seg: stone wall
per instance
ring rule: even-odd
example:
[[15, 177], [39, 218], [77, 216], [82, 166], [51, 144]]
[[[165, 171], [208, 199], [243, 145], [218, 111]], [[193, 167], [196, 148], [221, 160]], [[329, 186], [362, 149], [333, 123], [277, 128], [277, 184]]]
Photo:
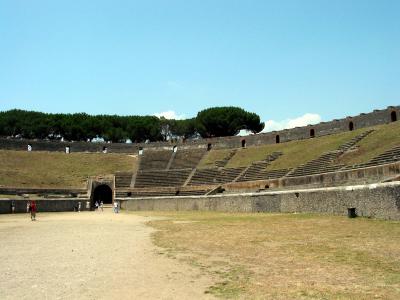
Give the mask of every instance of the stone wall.
[[400, 174], [400, 162], [396, 162], [394, 163], [351, 170], [347, 170], [297, 177], [286, 177], [278, 179], [264, 180], [245, 182], [236, 182], [224, 184], [223, 186], [226, 191], [230, 192], [253, 191], [259, 189], [263, 189], [267, 186], [271, 189], [287, 189], [298, 188], [299, 186], [308, 188], [317, 187], [328, 187], [353, 184], [365, 184], [386, 181], [399, 176]]
[[72, 189], [50, 188], [25, 188], [21, 187], [17, 188], [13, 187], [0, 187], [0, 194], [7, 195], [15, 195], [30, 194], [34, 194], [43, 196], [50, 195], [64, 195], [68, 197], [75, 197], [79, 195], [87, 195], [88, 191], [87, 189]]
[[19, 150], [26, 151], [28, 144], [32, 145], [33, 151], [59, 151], [64, 152], [66, 147], [69, 146], [71, 152], [99, 152], [103, 151], [103, 147], [107, 147], [107, 152], [114, 153], [137, 153], [141, 147], [146, 150], [171, 149], [173, 145], [177, 144], [181, 149], [204, 148], [210, 144], [212, 148], [216, 149], [231, 148], [239, 148], [242, 144], [242, 140], [245, 140], [246, 146], [269, 144], [276, 144], [276, 137], [279, 136], [280, 143], [295, 140], [300, 140], [310, 138], [310, 132], [313, 128], [316, 137], [348, 131], [350, 130], [350, 123], [352, 123], [354, 129], [363, 128], [392, 122], [391, 114], [395, 112], [397, 120], [400, 118], [400, 106], [391, 106], [381, 110], [374, 110], [373, 112], [352, 117], [350, 116], [345, 118], [322, 123], [278, 131], [242, 137], [227, 137], [204, 139], [174, 143], [169, 142], [139, 143], [132, 144], [114, 143], [107, 144], [103, 143], [71, 142], [40, 141], [34, 140], [0, 139], [0, 149], [15, 150]]
[[346, 215], [348, 208], [354, 207], [358, 216], [379, 218], [381, 219], [400, 220], [400, 183], [385, 183], [379, 184], [315, 189], [302, 189], [287, 191], [255, 193], [223, 195], [208, 196], [170, 197], [139, 198], [137, 199], [120, 199], [122, 208], [131, 211], [147, 210], [170, 211], [211, 211], [234, 212], [270, 212], [293, 213], [322, 213], [338, 215]]
[[[91, 210], [86, 208], [86, 202], [89, 201], [90, 203], [90, 199], [84, 199], [74, 198], [72, 199], [31, 199], [36, 201], [37, 207], [37, 213], [46, 212], [57, 212], [74, 211], [74, 207], [81, 201], [81, 211]], [[0, 199], [0, 214], [11, 213], [11, 206], [13, 201], [15, 205], [15, 213], [27, 213], [27, 202], [30, 200], [22, 200]]]

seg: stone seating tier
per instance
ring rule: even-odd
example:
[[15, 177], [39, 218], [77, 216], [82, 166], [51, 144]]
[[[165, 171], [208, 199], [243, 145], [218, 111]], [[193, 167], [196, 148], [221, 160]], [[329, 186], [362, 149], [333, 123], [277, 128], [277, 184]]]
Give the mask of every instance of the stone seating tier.
[[115, 187], [118, 188], [125, 187], [129, 187], [131, 183], [132, 179], [133, 173], [118, 173], [116, 174], [115, 175]]
[[132, 198], [145, 197], [171, 196], [188, 196], [205, 195], [213, 189], [209, 187], [205, 187], [201, 188], [197, 187], [193, 189], [182, 188], [182, 189], [164, 189], [145, 190], [141, 189], [121, 190], [116, 190], [116, 198], [124, 198], [128, 197]]
[[180, 150], [178, 149], [172, 162], [170, 169], [179, 169], [192, 168], [192, 169], [196, 167], [206, 152], [206, 150], [204, 149], [184, 150]]
[[231, 158], [236, 154], [237, 150], [238, 149], [234, 149], [230, 151], [227, 156], [220, 160], [215, 161], [215, 166], [218, 167], [225, 167]]
[[367, 163], [357, 164], [350, 166], [343, 168], [347, 170], [352, 169], [363, 168], [368, 167], [375, 166], [392, 163], [400, 160], [400, 146], [396, 146], [373, 158], [368, 162]]
[[136, 177], [135, 188], [155, 187], [159, 187], [161, 186], [165, 187], [172, 186], [182, 186], [188, 177], [192, 170], [193, 169], [183, 169], [181, 170], [171, 170], [141, 171], [138, 172]]
[[218, 169], [220, 168], [200, 169], [196, 170], [188, 185], [198, 185], [215, 184], [219, 184], [231, 182], [236, 179], [245, 168], [246, 167], [241, 167], [237, 168], [226, 168]]
[[140, 161], [139, 170], [144, 170], [142, 171], [151, 170], [165, 170], [167, 167], [173, 153], [173, 151], [172, 150], [168, 150], [154, 151], [149, 150], [142, 153], [144, 154], [140, 156]]

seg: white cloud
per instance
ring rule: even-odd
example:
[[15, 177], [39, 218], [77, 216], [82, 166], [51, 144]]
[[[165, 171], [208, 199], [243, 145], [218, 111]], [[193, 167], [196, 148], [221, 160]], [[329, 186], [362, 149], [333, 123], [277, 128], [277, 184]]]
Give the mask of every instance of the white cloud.
[[175, 112], [176, 111], [170, 110], [167, 111], [158, 113], [154, 113], [154, 115], [158, 117], [158, 118], [163, 117], [167, 119], [171, 119], [180, 120], [185, 118], [185, 114], [179, 115]]
[[261, 132], [268, 132], [278, 130], [289, 129], [291, 128], [316, 124], [321, 122], [321, 116], [317, 114], [309, 113], [307, 113], [302, 116], [292, 119], [288, 119], [280, 121], [269, 120], [265, 122], [265, 127], [263, 131]]
[[249, 130], [243, 129], [242, 128], [236, 136], [246, 136], [253, 135], [253, 132]]

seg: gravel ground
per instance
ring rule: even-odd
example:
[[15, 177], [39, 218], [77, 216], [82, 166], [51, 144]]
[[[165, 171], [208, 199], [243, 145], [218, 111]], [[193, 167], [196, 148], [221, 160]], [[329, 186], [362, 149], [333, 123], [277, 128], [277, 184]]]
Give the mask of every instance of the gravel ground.
[[60, 213], [38, 213], [36, 222], [32, 222], [28, 214], [0, 215], [0, 299], [161, 299], [209, 299], [213, 297], [203, 292], [213, 283], [211, 278], [195, 269], [174, 259], [158, 254], [159, 250], [151, 243], [150, 234], [154, 231], [143, 223], [151, 219], [123, 213], [113, 214], [109, 209], [102, 212]]

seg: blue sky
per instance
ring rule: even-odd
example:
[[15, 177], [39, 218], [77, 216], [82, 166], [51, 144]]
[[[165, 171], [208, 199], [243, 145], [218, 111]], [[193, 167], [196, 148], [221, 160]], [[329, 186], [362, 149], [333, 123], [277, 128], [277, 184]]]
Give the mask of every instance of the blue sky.
[[86, 112], [92, 114], [144, 115], [169, 111], [178, 116], [192, 117], [200, 110], [213, 106], [238, 106], [259, 114], [264, 121], [271, 120], [278, 124], [285, 124], [299, 118], [305, 122], [334, 119], [400, 103], [400, 1], [323, 1], [251, 1], [220, 0], [178, 1], [122, 1], [0, 0], [0, 111], [15, 108], [51, 112]]

